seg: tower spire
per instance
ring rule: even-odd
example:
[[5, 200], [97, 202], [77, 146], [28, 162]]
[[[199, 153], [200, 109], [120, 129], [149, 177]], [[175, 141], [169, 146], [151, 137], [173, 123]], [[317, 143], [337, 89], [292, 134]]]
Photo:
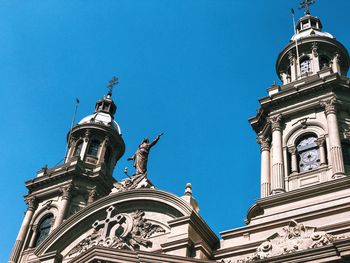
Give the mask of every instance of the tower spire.
[[300, 3], [299, 9], [305, 9], [305, 15], [310, 15], [310, 11], [309, 7], [310, 5], [315, 3], [315, 0], [301, 0]]

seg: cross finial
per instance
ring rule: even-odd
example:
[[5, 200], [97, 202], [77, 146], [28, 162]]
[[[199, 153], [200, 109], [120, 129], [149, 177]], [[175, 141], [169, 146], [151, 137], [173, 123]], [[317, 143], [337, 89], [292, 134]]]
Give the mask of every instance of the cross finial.
[[114, 76], [113, 76], [111, 80], [109, 81], [107, 86], [108, 90], [109, 90], [107, 95], [112, 96], [112, 90], [114, 86], [118, 84], [118, 78]]
[[310, 5], [315, 3], [315, 0], [301, 0], [300, 3], [299, 9], [301, 9], [305, 8], [305, 15], [309, 15], [310, 13], [309, 5], [310, 7]]

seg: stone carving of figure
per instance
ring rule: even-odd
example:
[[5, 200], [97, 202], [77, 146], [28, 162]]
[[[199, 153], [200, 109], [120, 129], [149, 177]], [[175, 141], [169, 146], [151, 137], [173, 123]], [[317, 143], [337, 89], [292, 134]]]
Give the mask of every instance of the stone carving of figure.
[[146, 174], [147, 170], [147, 164], [149, 152], [152, 147], [158, 142], [163, 133], [161, 133], [156, 137], [154, 141], [150, 142], [148, 138], [146, 138], [142, 141], [137, 150], [133, 156], [127, 159], [129, 162], [129, 160], [133, 160], [134, 162], [133, 166], [135, 167], [135, 175], [137, 175]]

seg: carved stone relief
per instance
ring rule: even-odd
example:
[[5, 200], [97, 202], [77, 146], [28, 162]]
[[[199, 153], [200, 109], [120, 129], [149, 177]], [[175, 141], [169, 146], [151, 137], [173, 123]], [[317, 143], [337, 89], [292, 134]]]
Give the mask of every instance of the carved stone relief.
[[154, 188], [153, 184], [149, 181], [146, 174], [142, 174], [138, 175], [134, 175], [129, 178], [124, 179], [114, 184], [114, 188], [112, 189], [112, 193], [118, 192], [122, 192], [128, 190], [143, 188]]
[[310, 249], [324, 246], [330, 244], [337, 239], [346, 238], [343, 236], [337, 236], [329, 234], [323, 231], [317, 231], [316, 227], [312, 227], [306, 226], [293, 220], [292, 220], [287, 227], [283, 228], [281, 233], [276, 233], [269, 237], [259, 246], [254, 254], [250, 257], [245, 258], [234, 261], [222, 261], [228, 263], [240, 263], [253, 262], [257, 260], [264, 259], [275, 256], [292, 253], [297, 251]]
[[77, 256], [88, 249], [94, 246], [99, 246], [122, 249], [134, 250], [138, 250], [141, 246], [146, 247], [152, 247], [152, 242], [148, 239], [156, 233], [164, 233], [165, 229], [158, 225], [150, 223], [144, 218], [145, 212], [139, 210], [132, 213], [120, 213], [112, 215], [115, 208], [114, 206], [110, 206], [107, 210], [107, 214], [104, 220], [97, 220], [92, 224], [93, 232], [85, 238], [68, 253], [68, 257], [71, 258]]

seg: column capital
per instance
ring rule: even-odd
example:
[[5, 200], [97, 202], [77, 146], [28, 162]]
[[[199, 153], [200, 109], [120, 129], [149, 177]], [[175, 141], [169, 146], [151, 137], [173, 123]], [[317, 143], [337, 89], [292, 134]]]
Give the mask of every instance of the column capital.
[[270, 121], [272, 131], [282, 130], [281, 129], [281, 125], [282, 115], [280, 114], [269, 118], [269, 123]]
[[263, 151], [270, 150], [270, 138], [267, 138], [263, 136], [258, 136], [257, 139], [257, 143], [261, 144], [260, 145], [260, 149], [261, 153]]
[[315, 141], [318, 146], [319, 147], [320, 147], [324, 146], [325, 138], [326, 137], [319, 137], [319, 139], [318, 137], [316, 141]]
[[96, 188], [94, 188], [88, 191], [88, 202], [87, 200], [88, 205], [94, 202], [97, 194]]
[[336, 114], [336, 106], [337, 102], [336, 97], [331, 97], [331, 98], [321, 101], [320, 100], [320, 105], [325, 108], [325, 114], [327, 115], [332, 114]]
[[296, 147], [294, 146], [290, 146], [287, 148], [289, 153], [293, 155], [297, 154], [296, 153]]
[[67, 185], [60, 188], [60, 192], [62, 193], [62, 198], [64, 199], [68, 199], [70, 196], [74, 187], [75, 186], [71, 183]]
[[27, 210], [30, 211], [34, 211], [36, 209], [37, 205], [37, 198], [33, 196], [25, 198], [25, 201], [28, 206]]

